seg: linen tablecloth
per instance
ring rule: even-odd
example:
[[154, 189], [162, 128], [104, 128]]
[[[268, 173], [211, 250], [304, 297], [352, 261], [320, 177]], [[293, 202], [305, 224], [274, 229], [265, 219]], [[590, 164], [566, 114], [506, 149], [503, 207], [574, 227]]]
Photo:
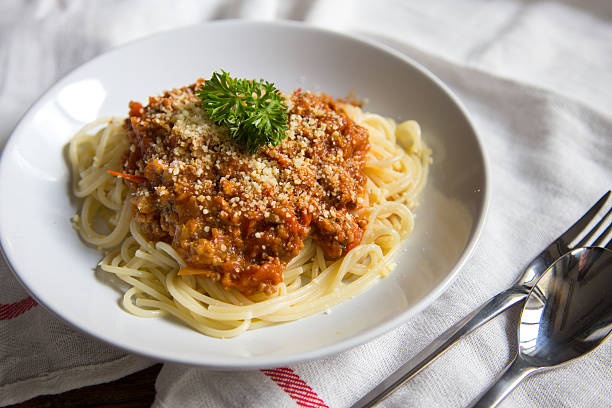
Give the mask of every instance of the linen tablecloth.
[[[487, 222], [476, 249], [449, 289], [424, 311], [395, 330], [371, 342], [325, 359], [270, 370], [243, 372], [214, 372], [166, 363], [157, 378], [155, 407], [348, 407], [445, 330], [491, 296], [509, 286], [526, 264], [612, 185], [612, 3], [607, 1], [439, 0], [425, 2], [324, 0], [191, 1], [149, 1], [5, 0], [0, 3], [0, 149], [23, 113], [48, 86], [74, 67], [115, 46], [164, 30], [224, 18], [271, 20], [289, 19], [378, 40], [417, 60], [446, 82], [466, 105], [481, 136], [490, 163], [491, 199]], [[126, 353], [76, 331], [31, 299], [0, 259], [0, 405], [8, 405], [37, 396], [113, 380], [152, 365], [154, 361]], [[519, 312], [514, 308], [463, 340], [382, 403], [383, 407], [459, 407], [467, 405], [507, 364], [516, 350], [515, 327]], [[580, 360], [527, 379], [503, 402], [503, 407], [612, 407], [612, 341], [608, 341], [599, 349]]]

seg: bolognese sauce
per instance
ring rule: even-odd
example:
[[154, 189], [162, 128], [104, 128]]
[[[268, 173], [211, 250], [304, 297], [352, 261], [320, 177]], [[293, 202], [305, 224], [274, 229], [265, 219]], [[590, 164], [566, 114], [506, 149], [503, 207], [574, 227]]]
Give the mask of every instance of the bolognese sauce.
[[367, 130], [353, 122], [342, 109], [342, 104], [329, 96], [297, 90], [286, 96], [285, 102], [288, 107], [289, 129], [283, 142], [277, 146], [264, 148], [252, 155], [229, 138], [225, 129], [214, 124], [207, 116], [196, 93], [202, 80], [190, 86], [167, 91], [159, 97], [150, 97], [147, 107], [132, 101], [126, 125], [130, 148], [123, 160], [124, 172], [139, 177], [129, 182], [134, 215], [146, 239], [170, 243], [187, 265], [179, 270], [180, 275], [200, 275], [221, 281], [225, 288], [235, 288], [245, 294], [260, 292], [271, 293], [282, 280], [283, 270], [304, 246], [303, 241], [308, 235], [320, 246], [329, 260], [341, 257], [361, 241], [367, 222], [362, 210], [367, 205], [366, 178], [362, 172], [369, 147]]

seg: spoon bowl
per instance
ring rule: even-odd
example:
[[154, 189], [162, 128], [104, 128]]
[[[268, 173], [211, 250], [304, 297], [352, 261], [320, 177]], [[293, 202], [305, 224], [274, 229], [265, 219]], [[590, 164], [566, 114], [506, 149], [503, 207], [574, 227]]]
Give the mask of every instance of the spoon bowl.
[[609, 292], [612, 285], [612, 252], [602, 248], [581, 248], [571, 252], [554, 263], [533, 289], [524, 306], [519, 327], [519, 355], [533, 365], [542, 367], [555, 366], [579, 357], [599, 346], [612, 329], [612, 297]]
[[612, 286], [612, 251], [597, 247], [575, 249], [558, 259], [542, 276], [530, 293], [523, 308], [518, 329], [518, 353], [514, 360], [490, 388], [482, 394], [471, 407], [496, 407], [516, 386], [525, 377], [538, 370], [554, 367], [582, 356], [598, 347], [609, 335], [612, 330], [612, 297], [610, 293]]

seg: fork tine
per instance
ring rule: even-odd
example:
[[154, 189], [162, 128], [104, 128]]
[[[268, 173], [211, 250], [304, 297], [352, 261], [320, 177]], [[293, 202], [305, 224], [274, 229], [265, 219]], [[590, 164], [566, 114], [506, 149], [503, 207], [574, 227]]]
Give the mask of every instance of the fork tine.
[[[602, 245], [605, 240], [607, 236], [612, 230], [612, 221], [611, 221], [603, 232], [597, 238], [591, 245], [594, 246], [602, 246]], [[593, 230], [594, 232], [601, 225], [612, 212], [612, 207]]]
[[[579, 247], [585, 246], [590, 238], [605, 222], [608, 217], [612, 212], [612, 207], [589, 232], [585, 236], [580, 242], [574, 246]], [[590, 246], [599, 246], [603, 241], [612, 227], [611, 223], [606, 229]]]
[[560, 236], [558, 241], [563, 241], [565, 246], [569, 247], [569, 243], [576, 239], [592, 220], [607, 201], [611, 193], [610, 189], [609, 191], [602, 196], [584, 215], [565, 232]]

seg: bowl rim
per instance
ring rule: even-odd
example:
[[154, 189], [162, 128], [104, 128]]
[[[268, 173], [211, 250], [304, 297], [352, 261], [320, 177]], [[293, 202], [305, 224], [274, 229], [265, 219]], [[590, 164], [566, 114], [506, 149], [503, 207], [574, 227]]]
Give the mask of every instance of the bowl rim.
[[6, 244], [2, 228], [3, 223], [0, 217], [0, 253], [13, 275], [33, 298], [46, 309], [81, 332], [128, 352], [166, 362], [178, 363], [190, 366], [227, 371], [271, 368], [328, 357], [369, 342], [397, 328], [411, 317], [420, 313], [446, 291], [472, 253], [478, 242], [486, 221], [490, 200], [490, 169], [488, 159], [481, 139], [465, 106], [448, 86], [434, 74], [418, 62], [390, 46], [357, 33], [342, 32], [298, 21], [285, 20], [273, 21], [257, 21], [234, 19], [212, 21], [164, 30], [132, 40], [107, 50], [68, 71], [43, 91], [23, 114], [8, 137], [0, 154], [0, 180], [2, 172], [2, 165], [6, 154], [11, 151], [16, 139], [14, 136], [24, 124], [25, 120], [62, 81], [77, 71], [94, 64], [99, 60], [114, 52], [166, 36], [185, 31], [196, 30], [201, 27], [218, 26], [232, 26], [249, 27], [253, 29], [274, 27], [278, 28], [313, 32], [356, 42], [378, 49], [401, 60], [418, 71], [444, 92], [458, 110], [471, 131], [482, 163], [482, 179], [480, 207], [474, 212], [479, 215], [472, 226], [467, 242], [449, 273], [428, 293], [402, 313], [351, 338], [312, 350], [296, 353], [292, 355], [254, 356], [240, 360], [236, 359], [225, 363], [195, 361], [169, 357], [137, 349], [134, 345], [118, 342], [110, 336], [90, 331], [83, 327], [78, 322], [63, 316], [61, 312], [46, 304], [38, 294], [25, 284], [14, 265], [17, 254], [11, 254], [6, 249]]

